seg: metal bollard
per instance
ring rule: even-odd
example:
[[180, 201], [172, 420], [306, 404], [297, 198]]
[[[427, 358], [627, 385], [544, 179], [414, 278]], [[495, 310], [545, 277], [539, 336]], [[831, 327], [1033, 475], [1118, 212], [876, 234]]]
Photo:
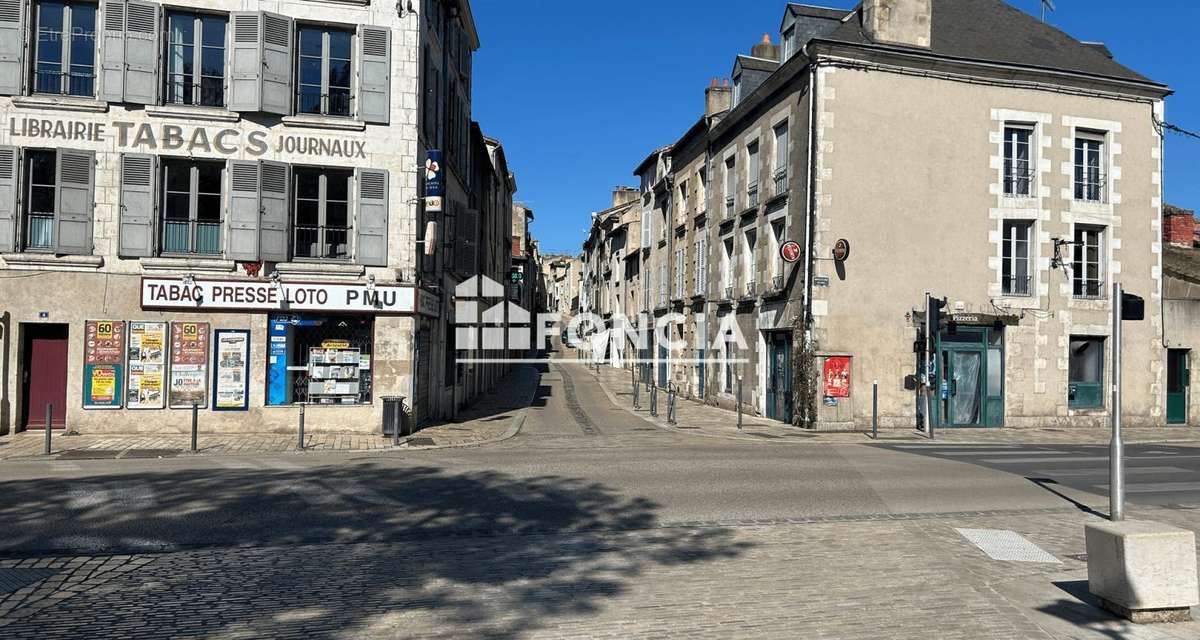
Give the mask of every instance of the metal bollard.
[[198, 424], [198, 413], [199, 405], [196, 401], [192, 403], [191, 426], [191, 453], [197, 453]]
[[393, 434], [392, 443], [394, 447], [398, 447], [400, 444], [400, 431], [403, 420], [402, 402], [397, 406], [393, 416], [393, 421], [392, 428]]
[[878, 440], [878, 380], [874, 380], [872, 390], [872, 438]]
[[633, 371], [632, 391], [633, 389], [632, 397], [633, 409], [640, 409], [640, 386], [639, 381], [637, 378], [636, 367]]
[[53, 403], [47, 403], [44, 432], [44, 455], [50, 455], [52, 451], [52, 427], [53, 407]]
[[650, 387], [650, 415], [656, 418], [658, 414], [657, 407], [657, 396], [658, 388], [656, 383], [651, 382]]
[[737, 421], [737, 428], [740, 432], [743, 427], [742, 398], [742, 379], [741, 375], [737, 375], [737, 395], [736, 399]]
[[304, 433], [305, 427], [305, 403], [300, 403], [298, 438], [299, 436], [298, 445], [298, 450], [305, 450], [305, 437]]
[[668, 412], [667, 419], [668, 423], [673, 425], [677, 423], [676, 416], [676, 404], [678, 393], [678, 388], [672, 384], [668, 386]]

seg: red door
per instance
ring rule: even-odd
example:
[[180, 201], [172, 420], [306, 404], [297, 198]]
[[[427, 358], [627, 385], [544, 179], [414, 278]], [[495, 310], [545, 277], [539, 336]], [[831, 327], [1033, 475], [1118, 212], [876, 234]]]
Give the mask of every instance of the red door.
[[25, 324], [24, 329], [23, 362], [25, 367], [24, 378], [24, 426], [28, 429], [44, 429], [47, 404], [53, 404], [52, 428], [62, 428], [66, 427], [66, 397], [68, 361], [68, 326], [59, 324]]

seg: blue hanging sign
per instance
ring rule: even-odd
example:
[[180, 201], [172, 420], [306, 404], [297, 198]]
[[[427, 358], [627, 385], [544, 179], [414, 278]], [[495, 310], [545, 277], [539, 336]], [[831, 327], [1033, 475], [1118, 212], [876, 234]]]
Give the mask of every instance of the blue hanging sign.
[[444, 175], [442, 151], [434, 149], [427, 152], [427, 159], [425, 165], [425, 197], [440, 197], [444, 196]]

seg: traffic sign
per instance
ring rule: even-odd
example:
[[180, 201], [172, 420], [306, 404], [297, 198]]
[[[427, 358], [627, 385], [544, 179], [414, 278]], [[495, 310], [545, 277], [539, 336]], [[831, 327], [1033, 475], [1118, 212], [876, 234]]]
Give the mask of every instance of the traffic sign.
[[799, 260], [802, 250], [798, 242], [794, 241], [788, 241], [782, 244], [779, 251], [781, 259], [788, 263], [794, 263]]
[[850, 242], [845, 239], [838, 239], [833, 248], [832, 253], [833, 259], [838, 262], [842, 262], [848, 259], [850, 252]]

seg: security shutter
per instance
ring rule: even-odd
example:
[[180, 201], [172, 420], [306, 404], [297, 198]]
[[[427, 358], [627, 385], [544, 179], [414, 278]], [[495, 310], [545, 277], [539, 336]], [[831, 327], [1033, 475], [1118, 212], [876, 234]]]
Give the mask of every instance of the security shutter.
[[357, 263], [367, 266], [387, 266], [388, 178], [387, 170], [366, 169], [358, 168], [356, 172], [356, 183], [358, 190], [356, 224], [356, 238], [355, 255]]
[[56, 242], [56, 253], [72, 255], [90, 255], [92, 251], [92, 222], [95, 198], [94, 193], [95, 157], [93, 152], [59, 150], [57, 154], [56, 227], [54, 235]]
[[238, 112], [255, 112], [261, 109], [261, 88], [263, 68], [264, 63], [260, 54], [261, 46], [261, 12], [233, 12], [230, 17], [233, 31], [230, 59], [230, 86], [229, 109]]
[[283, 262], [288, 260], [288, 228], [290, 164], [271, 161], [261, 161], [260, 174], [260, 186], [259, 259], [263, 261]]
[[259, 187], [259, 163], [254, 161], [229, 160], [227, 166], [230, 184], [229, 208], [228, 212], [229, 236], [227, 258], [238, 261], [257, 262], [259, 258], [259, 222], [260, 218]]
[[24, 67], [25, 19], [25, 4], [23, 0], [0, 0], [0, 95], [21, 95], [25, 74]]
[[458, 218], [459, 243], [456, 249], [456, 266], [455, 270], [464, 275], [469, 276], [479, 274], [477, 265], [478, 255], [479, 211], [474, 209], [465, 209], [460, 211]]
[[125, 55], [125, 27], [126, 5], [123, 0], [112, 0], [103, 3], [103, 29], [101, 45], [101, 99], [112, 102], [124, 102]]
[[291, 114], [292, 98], [293, 31], [294, 21], [289, 17], [262, 11], [262, 58], [261, 89], [262, 101], [261, 110], [265, 112], [286, 115]]
[[160, 5], [131, 0], [126, 5], [124, 97], [125, 102], [148, 105], [157, 103], [159, 83], [157, 74], [159, 50]]
[[371, 123], [387, 124], [389, 120], [390, 104], [390, 30], [360, 25], [358, 37], [360, 45], [360, 77], [358, 99], [358, 113], [361, 120]]
[[0, 146], [0, 252], [11, 252], [16, 250], [17, 244], [17, 198], [19, 179], [19, 148], [11, 146]]
[[146, 154], [122, 154], [121, 159], [119, 239], [119, 255], [123, 257], [149, 257], [154, 255], [156, 211], [155, 205], [157, 166], [157, 156]]

